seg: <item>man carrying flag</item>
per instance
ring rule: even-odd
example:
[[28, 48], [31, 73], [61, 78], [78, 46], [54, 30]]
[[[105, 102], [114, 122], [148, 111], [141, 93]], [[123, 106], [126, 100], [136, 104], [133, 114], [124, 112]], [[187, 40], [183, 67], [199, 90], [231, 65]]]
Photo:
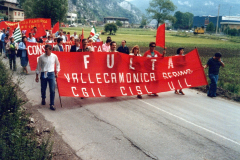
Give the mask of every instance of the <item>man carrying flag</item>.
[[13, 41], [17, 43], [20, 42], [22, 38], [21, 33], [21, 29], [20, 31], [19, 23], [18, 26], [15, 30], [14, 35], [13, 33], [13, 37], [15, 41]]

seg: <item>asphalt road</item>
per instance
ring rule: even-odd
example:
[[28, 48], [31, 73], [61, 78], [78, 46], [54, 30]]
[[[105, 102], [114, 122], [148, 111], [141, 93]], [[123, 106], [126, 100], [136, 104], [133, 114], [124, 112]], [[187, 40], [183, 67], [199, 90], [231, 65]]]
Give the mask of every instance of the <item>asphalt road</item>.
[[[204, 94], [194, 90], [188, 89], [184, 89], [186, 96], [176, 95], [172, 92], [160, 93], [158, 97], [151, 97], [144, 95], [142, 100], [136, 98], [136, 96], [111, 98], [90, 98], [82, 99], [78, 98], [62, 97], [63, 109], [60, 106], [57, 90], [56, 91], [55, 106], [57, 107], [57, 111], [51, 111], [48, 105], [41, 107], [40, 84], [35, 82], [35, 72], [30, 72], [30, 74], [20, 78], [24, 78], [22, 86], [24, 91], [32, 104], [39, 109], [46, 119], [52, 123], [56, 130], [62, 137], [76, 152], [79, 157], [85, 160], [146, 160], [150, 159], [169, 160], [221, 160], [240, 159], [240, 104], [219, 98], [209, 98]], [[16, 73], [14, 75], [15, 80], [21, 73]], [[49, 105], [49, 93], [47, 90], [48, 95], [46, 100]], [[22, 69], [18, 67], [18, 72]]]

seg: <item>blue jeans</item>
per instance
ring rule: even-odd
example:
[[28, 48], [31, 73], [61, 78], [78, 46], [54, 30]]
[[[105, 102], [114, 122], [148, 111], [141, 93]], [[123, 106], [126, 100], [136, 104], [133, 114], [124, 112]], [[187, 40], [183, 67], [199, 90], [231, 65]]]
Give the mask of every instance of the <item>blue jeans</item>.
[[3, 53], [6, 57], [6, 53], [5, 42], [2, 42], [1, 40]]
[[50, 105], [54, 105], [55, 91], [55, 73], [53, 72], [48, 72], [47, 75], [46, 79], [44, 76], [44, 72], [41, 72], [41, 77], [40, 75], [41, 83], [41, 96], [44, 100], [46, 97], [46, 93], [47, 83], [49, 83], [50, 97]]
[[218, 75], [210, 74], [209, 73], [209, 77], [211, 81], [209, 89], [207, 95], [212, 97], [216, 97], [217, 83], [218, 79]]

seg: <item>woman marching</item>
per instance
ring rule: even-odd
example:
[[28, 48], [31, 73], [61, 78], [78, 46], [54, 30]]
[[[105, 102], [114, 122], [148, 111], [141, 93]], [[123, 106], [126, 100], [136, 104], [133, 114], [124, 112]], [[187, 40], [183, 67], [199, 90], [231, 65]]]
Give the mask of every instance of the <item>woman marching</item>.
[[18, 47], [20, 47], [17, 49], [21, 50], [22, 53], [20, 58], [21, 60], [21, 65], [23, 68], [23, 72], [26, 72], [27, 75], [28, 73], [27, 69], [28, 61], [27, 48], [26, 47], [27, 37], [25, 36], [22, 37], [22, 42], [20, 42]]
[[[132, 49], [129, 55], [132, 56], [141, 56], [139, 46], [137, 45], [135, 45]], [[141, 95], [137, 95], [137, 98], [142, 99], [142, 96]]]

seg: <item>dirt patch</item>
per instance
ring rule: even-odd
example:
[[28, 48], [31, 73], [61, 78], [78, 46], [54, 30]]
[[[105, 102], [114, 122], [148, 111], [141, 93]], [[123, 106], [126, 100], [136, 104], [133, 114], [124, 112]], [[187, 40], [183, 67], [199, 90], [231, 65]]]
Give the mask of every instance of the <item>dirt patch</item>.
[[[36, 110], [40, 107], [38, 106], [33, 106], [29, 103], [27, 98], [24, 92], [20, 91], [19, 90], [18, 96], [25, 102], [27, 102], [25, 104], [21, 106], [21, 109], [31, 116], [29, 116], [29, 127], [34, 128], [35, 134], [36, 134], [38, 143], [41, 143], [42, 140], [46, 140], [50, 135], [50, 141], [53, 142], [53, 146], [52, 150], [53, 160], [81, 160], [76, 154], [74, 150], [66, 143], [64, 142], [62, 138], [55, 130], [52, 124], [46, 120], [45, 119], [41, 113]], [[50, 109], [49, 112], [51, 112]]]

